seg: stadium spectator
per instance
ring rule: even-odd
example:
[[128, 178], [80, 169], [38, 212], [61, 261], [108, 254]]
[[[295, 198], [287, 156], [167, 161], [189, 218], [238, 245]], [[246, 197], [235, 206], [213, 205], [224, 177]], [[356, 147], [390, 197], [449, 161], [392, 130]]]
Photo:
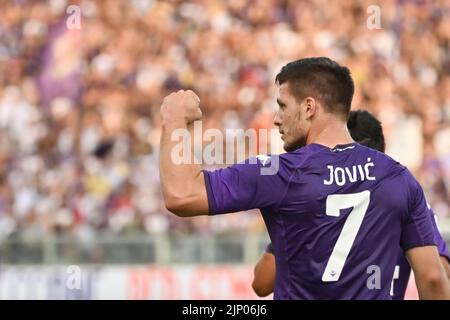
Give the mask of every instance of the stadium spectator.
[[98, 232], [126, 233], [145, 232], [152, 234], [169, 230], [184, 232], [222, 232], [226, 230], [264, 230], [257, 214], [225, 217], [219, 223], [197, 219], [184, 222], [165, 214], [159, 186], [157, 163], [161, 125], [157, 115], [160, 102], [167, 93], [178, 88], [193, 88], [201, 97], [205, 116], [204, 127], [224, 129], [232, 122], [237, 127], [270, 127], [265, 118], [272, 118], [275, 106], [275, 91], [271, 89], [273, 76], [284, 63], [304, 56], [323, 55], [337, 59], [353, 71], [356, 84], [355, 107], [365, 106], [384, 123], [389, 154], [408, 165], [421, 182], [436, 213], [442, 218], [450, 217], [450, 149], [448, 136], [450, 128], [450, 56], [447, 49], [450, 38], [450, 6], [447, 2], [424, 1], [379, 1], [382, 29], [367, 29], [367, 8], [372, 2], [367, 0], [356, 2], [348, 0], [332, 3], [323, 0], [309, 1], [205, 1], [99, 1], [87, 0], [75, 2], [81, 7], [81, 29], [66, 28], [68, 1], [41, 1], [13, 0], [0, 2], [0, 239], [24, 235], [37, 239], [48, 233], [68, 234], [87, 239]]

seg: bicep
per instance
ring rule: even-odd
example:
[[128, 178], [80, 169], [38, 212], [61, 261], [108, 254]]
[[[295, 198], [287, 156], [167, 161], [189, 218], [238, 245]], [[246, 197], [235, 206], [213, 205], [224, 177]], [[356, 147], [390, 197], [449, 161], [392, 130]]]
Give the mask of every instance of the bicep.
[[438, 254], [437, 246], [424, 246], [422, 247], [416, 247], [406, 251], [406, 255], [413, 270], [420, 299], [450, 299], [450, 286], [445, 271]]
[[[195, 177], [190, 189], [192, 190], [186, 190], [186, 192], [183, 196], [178, 198], [171, 201], [166, 201], [166, 205], [168, 210], [181, 217], [189, 217], [203, 215], [207, 215], [209, 212], [207, 192], [206, 190], [204, 174], [203, 172], [199, 172]], [[172, 203], [175, 205], [171, 206], [172, 205], [167, 206], [167, 203]]]
[[445, 271], [448, 278], [450, 279], [450, 264], [448, 258], [445, 256], [441, 256], [440, 259]]
[[440, 264], [439, 256], [438, 251], [436, 246], [421, 246], [419, 247], [415, 247], [410, 249], [406, 251], [406, 256], [410, 265], [414, 272], [416, 277], [425, 274], [429, 271], [439, 268]]
[[194, 214], [192, 215], [207, 215], [209, 212], [208, 200], [205, 182], [204, 173], [200, 172], [198, 176], [196, 177], [195, 186], [194, 198], [190, 202], [190, 210], [188, 210]]
[[435, 232], [435, 237], [439, 254], [440, 256], [441, 262], [443, 266], [447, 276], [450, 280], [450, 255], [447, 246], [446, 242], [442, 236], [439, 230], [437, 222], [437, 217], [431, 209], [430, 210], [430, 216]]
[[195, 187], [196, 187], [195, 197], [191, 202], [191, 211], [196, 214], [194, 215], [206, 215], [210, 212], [209, 211], [208, 201], [206, 188], [204, 174], [203, 172], [200, 172], [196, 179]]
[[436, 246], [424, 246], [422, 247], [416, 247], [406, 251], [406, 256], [413, 271], [417, 287], [419, 291], [419, 296], [423, 295], [424, 297], [428, 296], [439, 291], [438, 289], [445, 287], [447, 290], [447, 278]]

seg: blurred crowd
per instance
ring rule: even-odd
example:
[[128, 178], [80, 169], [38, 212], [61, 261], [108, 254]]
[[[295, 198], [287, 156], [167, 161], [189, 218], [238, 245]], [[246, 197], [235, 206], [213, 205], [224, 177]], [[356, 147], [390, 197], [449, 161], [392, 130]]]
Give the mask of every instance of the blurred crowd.
[[[440, 217], [450, 217], [450, 5], [448, 1], [376, 0], [379, 9], [381, 29], [371, 28], [366, 21], [377, 13], [367, 9], [375, 1], [278, 0], [201, 0], [183, 1], [119, 0], [98, 1], [90, 0], [7, 0], [0, 2], [0, 239], [21, 235], [30, 239], [41, 238], [50, 232], [92, 238], [100, 232], [126, 233], [145, 232], [152, 234], [172, 232], [263, 232], [264, 228], [256, 212], [214, 218], [178, 219], [165, 211], [159, 187], [158, 158], [160, 125], [159, 107], [164, 95], [181, 88], [191, 88], [200, 95], [204, 118], [203, 128], [239, 128], [270, 129], [277, 106], [274, 76], [285, 63], [306, 56], [328, 56], [351, 68], [356, 86], [353, 108], [370, 110], [382, 121], [387, 141], [387, 152], [410, 168], [422, 183], [430, 203]], [[75, 11], [65, 12], [69, 5], [79, 5], [81, 16], [79, 28], [67, 23]]]

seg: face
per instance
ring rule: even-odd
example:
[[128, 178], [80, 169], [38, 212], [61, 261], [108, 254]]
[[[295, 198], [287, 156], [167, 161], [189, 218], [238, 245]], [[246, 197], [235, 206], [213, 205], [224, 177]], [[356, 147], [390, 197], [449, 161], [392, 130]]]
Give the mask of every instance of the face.
[[297, 149], [306, 145], [307, 137], [309, 130], [310, 124], [307, 118], [307, 98], [299, 104], [293, 95], [290, 94], [288, 83], [283, 83], [278, 87], [279, 91], [279, 95], [277, 100], [279, 107], [279, 109], [274, 119], [274, 124], [279, 127], [279, 131], [284, 142], [284, 149], [289, 152]]

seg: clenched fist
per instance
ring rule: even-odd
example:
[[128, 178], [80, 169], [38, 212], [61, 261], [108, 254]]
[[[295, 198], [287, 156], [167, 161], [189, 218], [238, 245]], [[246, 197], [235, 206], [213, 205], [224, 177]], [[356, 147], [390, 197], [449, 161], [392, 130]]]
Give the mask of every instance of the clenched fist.
[[199, 108], [200, 101], [199, 97], [191, 90], [179, 90], [178, 92], [174, 92], [164, 98], [163, 102], [160, 109], [160, 113], [163, 121], [163, 123], [171, 123], [183, 121], [184, 123], [188, 125], [202, 118], [202, 113], [200, 107]]

